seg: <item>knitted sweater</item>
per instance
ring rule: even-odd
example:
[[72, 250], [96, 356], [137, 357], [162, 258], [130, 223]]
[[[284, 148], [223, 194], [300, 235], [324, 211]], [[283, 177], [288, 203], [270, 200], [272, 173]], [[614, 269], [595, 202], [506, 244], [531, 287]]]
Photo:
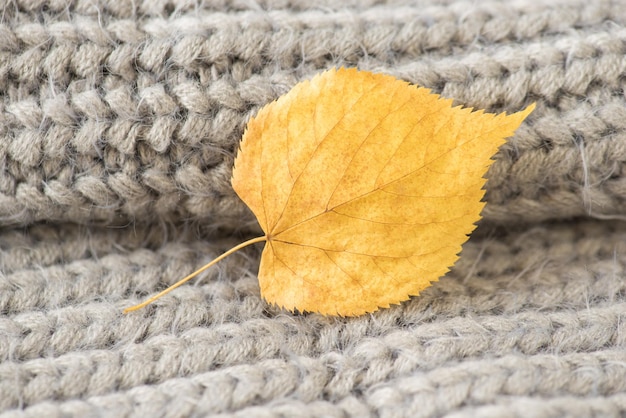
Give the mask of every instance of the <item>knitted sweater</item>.
[[[603, 0], [488, 1], [438, 0], [320, 0], [215, 0], [3, 0], [0, 9], [0, 417], [83, 416], [261, 416], [265, 417], [616, 416], [626, 414], [626, 127], [626, 2]], [[173, 283], [260, 229], [230, 185], [233, 159], [246, 122], [258, 109], [320, 71], [341, 66], [386, 73], [428, 88], [467, 107], [514, 112], [535, 101], [537, 108], [500, 150], [488, 174], [483, 218], [451, 272], [419, 296], [399, 305], [354, 319], [285, 312], [262, 301], [256, 277], [260, 249], [251, 246], [143, 310], [123, 316], [120, 310]]]

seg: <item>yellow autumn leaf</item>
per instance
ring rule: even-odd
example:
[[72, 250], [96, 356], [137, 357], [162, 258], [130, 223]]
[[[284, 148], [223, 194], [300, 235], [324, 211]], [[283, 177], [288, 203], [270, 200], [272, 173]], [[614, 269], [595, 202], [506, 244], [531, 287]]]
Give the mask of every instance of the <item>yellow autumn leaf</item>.
[[267, 238], [259, 272], [260, 291], [267, 301], [289, 309], [351, 316], [373, 311], [416, 295], [448, 271], [480, 217], [485, 173], [500, 145], [509, 137], [532, 110], [532, 106], [519, 113], [494, 115], [451, 106], [453, 102], [390, 76], [349, 69], [327, 71], [296, 86], [287, 94], [264, 108], [248, 124], [234, 168], [232, 182], [234, 189], [256, 216]]
[[[452, 106], [452, 101], [387, 75], [342, 68], [328, 71], [297, 85], [288, 93], [263, 108], [248, 124], [235, 163], [232, 180], [233, 188], [255, 215], [265, 235], [242, 244], [225, 255], [253, 242], [266, 241], [258, 274], [261, 293], [267, 301], [290, 310], [307, 311], [333, 315], [354, 316], [399, 303], [420, 292], [448, 271], [480, 217], [486, 172], [499, 146], [510, 136], [533, 109], [533, 104], [520, 113], [496, 115]], [[192, 274], [171, 288], [188, 280]]]

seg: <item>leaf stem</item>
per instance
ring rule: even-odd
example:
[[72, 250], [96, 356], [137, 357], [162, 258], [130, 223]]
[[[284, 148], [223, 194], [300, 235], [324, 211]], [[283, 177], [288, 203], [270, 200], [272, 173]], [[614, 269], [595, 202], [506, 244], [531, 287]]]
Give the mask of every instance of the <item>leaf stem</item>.
[[257, 237], [246, 241], [232, 248], [197, 270], [177, 282], [164, 290], [141, 303], [127, 308], [123, 310], [124, 314], [140, 309], [144, 307], [170, 292], [190, 280], [206, 270], [223, 259], [237, 251], [245, 247], [255, 243], [262, 242], [267, 240], [267, 236], [263, 236], [261, 237]]

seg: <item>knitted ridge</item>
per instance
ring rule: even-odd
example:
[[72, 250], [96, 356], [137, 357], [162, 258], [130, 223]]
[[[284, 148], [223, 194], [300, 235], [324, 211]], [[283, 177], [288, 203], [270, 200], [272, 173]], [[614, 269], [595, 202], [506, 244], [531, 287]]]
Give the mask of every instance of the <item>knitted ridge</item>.
[[625, 411], [626, 378], [625, 280], [626, 225], [594, 221], [539, 226], [500, 233], [494, 231], [469, 241], [453, 271], [419, 297], [371, 315], [348, 319], [306, 315], [294, 316], [267, 305], [260, 299], [251, 253], [232, 255], [194, 286], [184, 286], [138, 314], [120, 315], [121, 308], [128, 305], [128, 291], [137, 289], [149, 293], [179, 278], [232, 244], [226, 241], [210, 243], [194, 240], [192, 231], [170, 231], [152, 228], [118, 229], [39, 225], [23, 231], [0, 231], [0, 246], [12, 242], [13, 250], [1, 254], [0, 265], [6, 277], [0, 284], [0, 409], [9, 417], [70, 416], [197, 416], [220, 413], [272, 416], [416, 416], [439, 416], [454, 412], [462, 416], [511, 407], [510, 416], [539, 416], [555, 409], [568, 416], [589, 416], [589, 411]]
[[622, 77], [626, 63], [625, 7], [615, 2], [523, 3], [501, 4], [496, 2], [435, 4], [352, 2], [341, 8], [306, 8], [307, 2], [267, 2], [254, 7], [236, 1], [193, 6], [187, 1], [138, 2], [86, 1], [47, 2], [31, 0], [7, 3], [0, 29], [0, 224], [23, 225], [38, 221], [112, 224], [198, 221], [229, 229], [245, 227], [255, 222], [229, 186], [233, 156], [247, 120], [261, 107], [284, 93], [297, 82], [333, 66], [352, 66], [388, 73], [429, 88], [464, 105], [494, 111], [516, 111], [534, 101], [538, 108], [502, 150], [488, 175], [486, 221], [504, 223], [587, 216], [602, 218], [620, 216], [625, 197], [621, 167], [626, 155], [622, 144], [626, 130]]

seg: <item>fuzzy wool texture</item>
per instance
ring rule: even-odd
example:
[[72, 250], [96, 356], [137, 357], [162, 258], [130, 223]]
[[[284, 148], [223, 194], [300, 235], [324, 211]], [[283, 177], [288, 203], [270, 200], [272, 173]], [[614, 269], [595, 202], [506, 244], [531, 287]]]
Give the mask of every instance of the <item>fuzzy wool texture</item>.
[[[134, 0], [5, 0], [0, 3], [0, 417], [183, 417], [188, 416], [259, 417], [525, 417], [617, 417], [626, 415], [626, 221], [626, 2], [604, 0], [483, 1], [443, 0], [349, 0], [344, 2], [293, 0]], [[124, 315], [120, 311], [169, 285], [260, 230], [230, 186], [233, 159], [247, 119], [299, 81], [339, 65], [383, 72], [429, 88], [466, 106], [513, 113], [536, 101], [537, 108], [501, 149], [488, 175], [484, 216], [451, 272], [417, 298], [355, 319], [285, 312], [262, 301], [256, 276], [261, 246], [246, 248], [142, 311]]]

